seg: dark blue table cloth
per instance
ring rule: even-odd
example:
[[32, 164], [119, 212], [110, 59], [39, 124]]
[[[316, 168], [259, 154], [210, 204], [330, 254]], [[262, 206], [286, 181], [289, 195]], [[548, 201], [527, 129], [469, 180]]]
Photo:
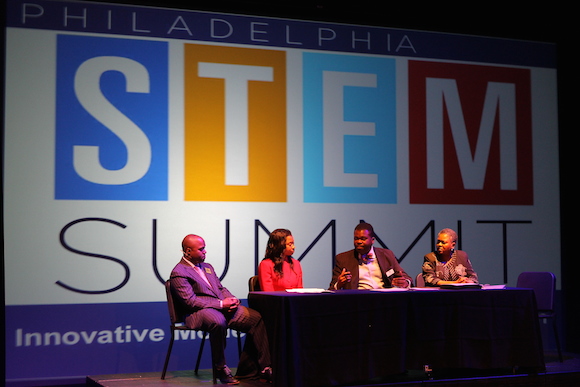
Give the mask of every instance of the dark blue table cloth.
[[248, 297], [249, 306], [259, 311], [263, 316], [269, 335], [276, 386], [324, 386], [363, 382], [376, 378], [399, 374], [408, 369], [422, 369], [425, 364], [437, 369], [460, 368], [489, 369], [519, 367], [540, 371], [545, 369], [539, 324], [533, 291], [529, 289], [471, 290], [413, 290], [402, 292], [385, 292], [354, 290], [312, 294], [281, 292], [251, 292]]

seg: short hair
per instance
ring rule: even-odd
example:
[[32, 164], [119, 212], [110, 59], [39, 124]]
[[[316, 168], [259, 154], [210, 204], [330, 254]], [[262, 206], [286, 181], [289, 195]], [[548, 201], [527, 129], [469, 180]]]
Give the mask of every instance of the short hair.
[[458, 238], [457, 234], [453, 229], [447, 228], [445, 228], [440, 231], [439, 231], [438, 235], [440, 234], [444, 234], [449, 236], [452, 240], [452, 242], [457, 242]]
[[356, 226], [354, 230], [357, 231], [357, 230], [360, 231], [364, 230], [368, 231], [368, 232], [371, 237], [375, 237], [374, 229], [372, 225], [363, 221]]

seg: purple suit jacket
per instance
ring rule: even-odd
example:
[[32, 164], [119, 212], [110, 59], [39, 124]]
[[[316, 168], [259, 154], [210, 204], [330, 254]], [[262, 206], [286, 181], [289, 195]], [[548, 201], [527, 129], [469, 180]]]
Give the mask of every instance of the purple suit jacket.
[[[350, 282], [345, 285], [344, 289], [358, 289], [359, 277], [359, 263], [356, 251], [354, 249], [349, 251], [338, 254], [335, 258], [335, 262], [332, 279], [329, 288], [331, 290], [335, 289], [335, 285], [342, 270], [344, 268], [351, 272], [352, 278]], [[383, 277], [384, 287], [388, 288], [392, 287], [391, 282], [395, 272], [402, 272], [403, 277], [409, 279], [413, 283], [412, 279], [404, 271], [398, 262], [393, 252], [388, 249], [373, 247]]]
[[235, 297], [221, 283], [215, 272], [213, 266], [204, 262], [200, 264], [201, 269], [205, 272], [207, 278], [212, 286], [210, 288], [194, 268], [181, 260], [175, 267], [170, 275], [171, 289], [175, 299], [178, 312], [182, 315], [187, 326], [194, 329], [199, 328], [202, 323], [201, 317], [196, 316], [197, 312], [206, 308], [212, 308], [220, 311], [220, 301], [229, 297]]

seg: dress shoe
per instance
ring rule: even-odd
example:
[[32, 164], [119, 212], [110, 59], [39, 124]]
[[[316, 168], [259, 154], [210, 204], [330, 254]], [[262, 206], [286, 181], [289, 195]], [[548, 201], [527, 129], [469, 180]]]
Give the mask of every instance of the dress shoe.
[[262, 381], [268, 383], [272, 383], [273, 381], [273, 375], [272, 368], [270, 367], [265, 367], [260, 374], [260, 381]]
[[229, 368], [225, 366], [221, 369], [216, 369], [216, 375], [217, 379], [219, 379], [222, 384], [235, 385], [239, 384], [239, 381], [233, 377], [231, 372]]

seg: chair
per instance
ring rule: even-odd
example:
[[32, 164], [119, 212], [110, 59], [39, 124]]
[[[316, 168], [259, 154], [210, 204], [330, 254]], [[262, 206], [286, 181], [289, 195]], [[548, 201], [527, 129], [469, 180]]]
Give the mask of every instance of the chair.
[[[170, 326], [170, 341], [163, 368], [161, 379], [164, 380], [166, 373], [175, 337], [175, 331], [181, 330], [202, 331], [199, 329], [194, 329], [190, 328], [185, 325], [183, 316], [179, 315], [175, 307], [173, 296], [170, 285], [170, 281], [168, 279], [165, 283], [165, 288], [168, 308], [171, 325]], [[204, 332], [198, 353], [195, 369], [195, 373], [197, 376], [206, 339], [209, 335], [209, 333], [204, 331]], [[242, 349], [240, 332], [237, 333], [238, 353], [241, 354]], [[216, 372], [212, 364], [212, 375], [213, 383], [216, 384]]]
[[261, 291], [258, 275], [253, 275], [255, 276], [250, 277], [248, 284], [250, 293], [251, 292], [256, 291]]
[[416, 277], [416, 287], [422, 288], [425, 287], [425, 282], [422, 273], [419, 273]]
[[540, 319], [549, 318], [552, 320], [553, 329], [557, 347], [559, 359], [560, 362], [563, 362], [556, 321], [556, 315], [554, 305], [556, 279], [554, 274], [550, 272], [523, 272], [518, 276], [517, 283], [517, 288], [529, 288], [533, 289], [535, 294], [538, 312], [538, 316]]

